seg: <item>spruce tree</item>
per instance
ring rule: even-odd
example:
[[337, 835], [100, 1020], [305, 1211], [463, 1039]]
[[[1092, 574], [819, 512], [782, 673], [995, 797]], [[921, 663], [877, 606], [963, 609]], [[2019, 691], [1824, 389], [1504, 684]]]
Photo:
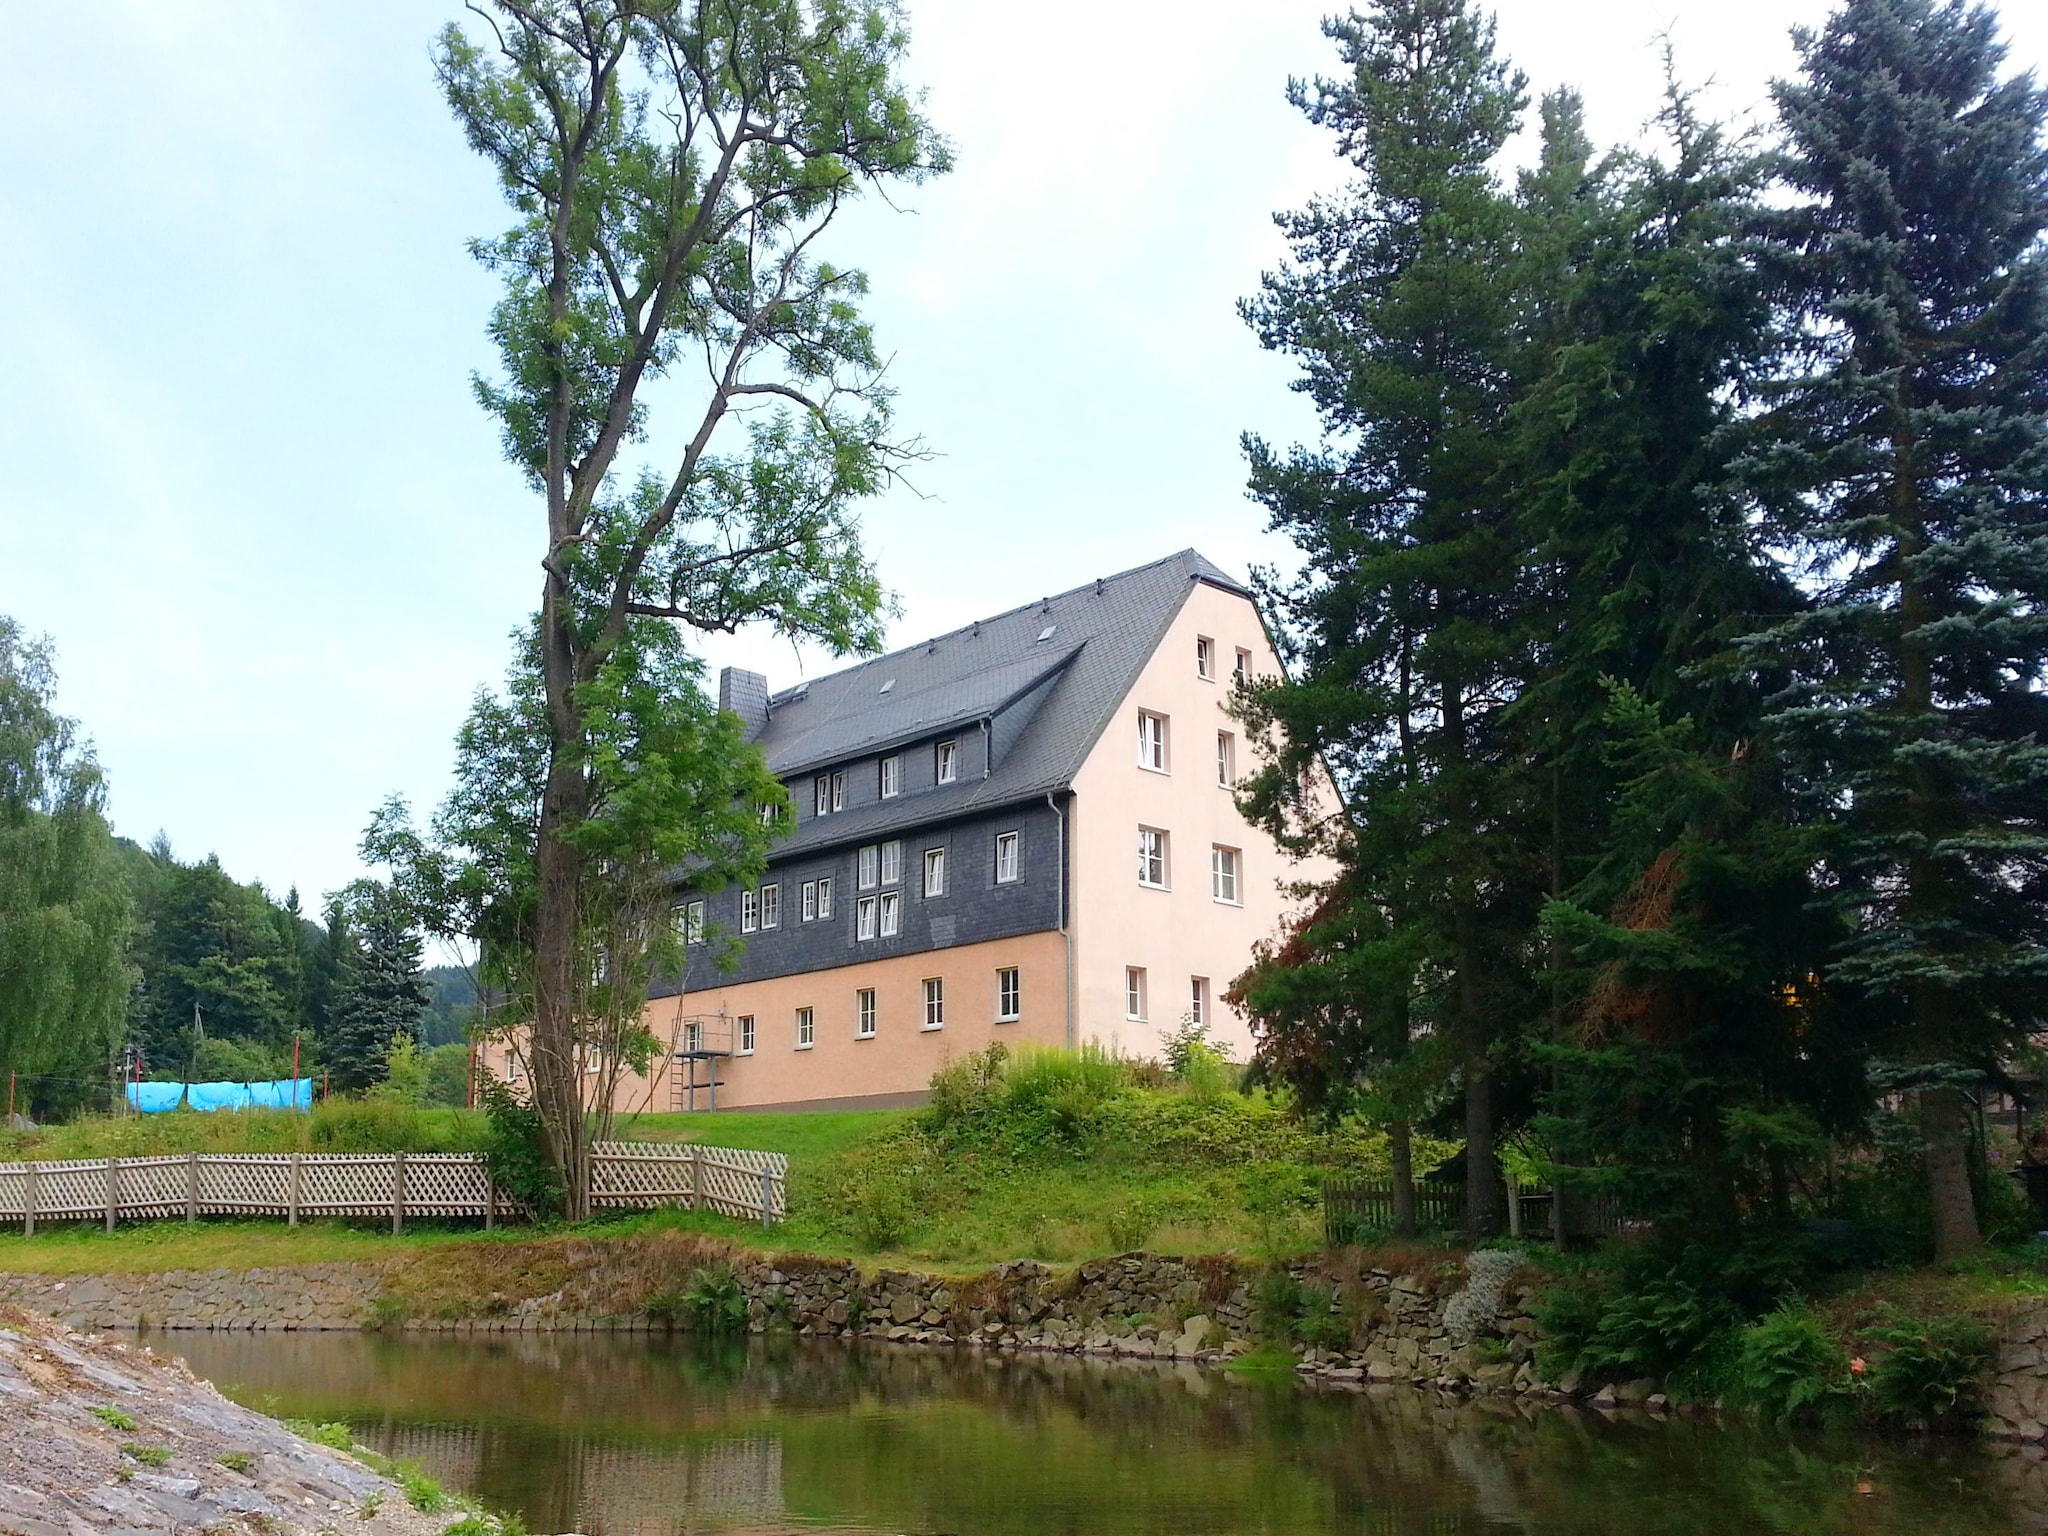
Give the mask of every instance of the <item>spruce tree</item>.
[[[1387, 952], [1415, 957], [1403, 985], [1423, 1027], [1454, 1043], [1465, 1106], [1468, 1228], [1478, 1237], [1499, 1227], [1495, 1080], [1516, 1022], [1529, 1012], [1526, 937], [1533, 925], [1532, 884], [1515, 865], [1530, 846], [1508, 792], [1503, 711], [1512, 694], [1511, 610], [1518, 561], [1496, 476], [1508, 396], [1513, 214], [1491, 168], [1525, 106], [1521, 78], [1495, 55], [1493, 24], [1465, 0], [1386, 0], [1325, 24], [1348, 74], [1290, 86], [1291, 99], [1335, 138], [1359, 176], [1343, 194], [1278, 217], [1292, 254], [1244, 310], [1266, 346], [1295, 357], [1324, 424], [1324, 445], [1285, 456], [1249, 439], [1253, 492], [1305, 557], [1302, 579], [1265, 588], [1295, 665], [1295, 677], [1246, 702], [1248, 719], [1278, 726], [1286, 747], [1251, 783], [1246, 801], [1271, 828], [1330, 849], [1347, 865], [1347, 899], [1372, 903]], [[1327, 760], [1355, 813], [1350, 820], [1304, 824], [1303, 770]]]
[[373, 1085], [385, 1077], [387, 1055], [396, 1038], [418, 1042], [428, 991], [420, 966], [422, 945], [402, 920], [396, 902], [381, 893], [360, 901], [349, 931], [348, 946], [342, 950], [323, 1053], [335, 1088], [353, 1092]]
[[1833, 794], [1842, 839], [1828, 872], [1856, 929], [1831, 975], [1901, 1021], [1895, 1054], [1916, 1068], [1937, 1256], [1951, 1257], [1980, 1241], [1966, 1161], [1968, 1119], [1956, 1074], [1989, 1069], [2048, 1014], [2048, 701], [2043, 694], [2048, 576], [2048, 165], [2041, 134], [2048, 103], [2029, 75], [2000, 79], [2004, 50], [1987, 7], [1933, 0], [1848, 0], [1818, 32], [1796, 32], [1801, 74], [1774, 89], [1785, 144], [1778, 168], [1791, 203], [1767, 222], [1768, 272], [1782, 287], [1787, 349], [1748, 469], [1776, 542], [1798, 554], [1812, 609], [1761, 636], [1758, 654], [1794, 674], [1775, 711], [1776, 730]]

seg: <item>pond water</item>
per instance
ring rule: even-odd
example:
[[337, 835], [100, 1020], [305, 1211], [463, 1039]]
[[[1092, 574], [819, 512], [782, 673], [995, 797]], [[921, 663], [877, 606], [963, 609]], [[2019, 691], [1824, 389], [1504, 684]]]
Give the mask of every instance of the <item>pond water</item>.
[[679, 1536], [713, 1532], [1107, 1536], [1368, 1533], [1372, 1536], [1461, 1536], [1465, 1533], [1810, 1533], [1921, 1536], [2048, 1530], [2048, 1463], [1963, 1442], [1771, 1433], [1750, 1426], [1445, 1400], [1407, 1388], [1348, 1394], [1237, 1380], [1195, 1368], [833, 1344], [560, 1335], [470, 1341], [379, 1335], [177, 1334], [154, 1338], [239, 1401], [282, 1416], [347, 1421], [365, 1445], [420, 1461], [443, 1483], [522, 1516], [531, 1531], [616, 1536]]

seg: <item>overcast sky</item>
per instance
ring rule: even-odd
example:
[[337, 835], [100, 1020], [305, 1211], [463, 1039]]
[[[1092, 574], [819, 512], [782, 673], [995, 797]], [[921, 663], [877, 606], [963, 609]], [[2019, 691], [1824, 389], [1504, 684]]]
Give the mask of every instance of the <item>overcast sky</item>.
[[[355, 843], [370, 809], [393, 790], [429, 806], [445, 787], [453, 735], [474, 689], [502, 674], [509, 632], [537, 601], [541, 517], [468, 392], [494, 290], [463, 247], [506, 221], [489, 173], [465, 148], [431, 85], [429, 41], [456, 5], [425, 0], [0, 0], [0, 284], [8, 295], [0, 357], [0, 608], [57, 643], [62, 708], [83, 721], [109, 771], [116, 830], [144, 841], [162, 828], [185, 858], [216, 851], [232, 873], [315, 898], [356, 874]], [[1231, 570], [1285, 557], [1244, 495], [1239, 433], [1300, 438], [1314, 423], [1233, 311], [1279, 251], [1268, 215], [1342, 179], [1327, 140], [1285, 105], [1285, 78], [1333, 68], [1318, 0], [1035, 0], [911, 0], [912, 73], [959, 154], [954, 175], [849, 223], [836, 255], [868, 267], [903, 424], [941, 455], [864, 517], [881, 573], [902, 604], [899, 645], [1192, 544]], [[1792, 58], [1786, 28], [1825, 15], [1822, 0], [1502, 0], [1500, 42], [1538, 90], [1578, 85], [1601, 143], [1633, 139], [1656, 105], [1660, 30], [1720, 115], [1752, 115]], [[752, 635], [714, 648], [787, 684], [826, 663]], [[2015, 65], [2048, 59], [2048, 6], [2006, 4]]]

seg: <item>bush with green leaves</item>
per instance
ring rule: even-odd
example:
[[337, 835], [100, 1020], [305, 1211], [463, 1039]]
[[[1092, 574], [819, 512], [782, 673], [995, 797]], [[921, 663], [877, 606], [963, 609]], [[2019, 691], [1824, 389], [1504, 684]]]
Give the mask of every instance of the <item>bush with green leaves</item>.
[[1847, 1355], [1819, 1318], [1803, 1305], [1788, 1301], [1741, 1331], [1737, 1340], [1731, 1394], [1768, 1417], [1788, 1419], [1812, 1414], [1847, 1393], [1851, 1379]]
[[560, 1213], [564, 1196], [561, 1181], [547, 1153], [543, 1123], [537, 1110], [507, 1085], [487, 1075], [478, 1084], [489, 1127], [487, 1151], [492, 1179], [496, 1187], [540, 1219]]
[[1895, 1306], [1886, 1305], [1865, 1332], [1876, 1348], [1866, 1380], [1869, 1402], [1880, 1416], [1912, 1423], [1940, 1423], [1970, 1417], [1980, 1409], [1979, 1398], [1993, 1355], [1992, 1339], [1987, 1327], [1965, 1314], [1945, 1314], [1920, 1319]]
[[720, 1262], [693, 1271], [680, 1299], [678, 1316], [692, 1332], [710, 1335], [728, 1335], [746, 1331], [749, 1320], [748, 1302], [738, 1274], [730, 1265]]

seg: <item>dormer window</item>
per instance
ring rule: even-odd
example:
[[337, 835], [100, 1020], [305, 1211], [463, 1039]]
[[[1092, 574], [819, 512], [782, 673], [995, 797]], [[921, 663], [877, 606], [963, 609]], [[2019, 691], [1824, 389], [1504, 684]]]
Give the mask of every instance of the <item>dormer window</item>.
[[818, 817], [844, 810], [845, 802], [845, 773], [841, 771], [819, 776], [814, 780], [814, 811]]
[[954, 782], [957, 777], [959, 750], [957, 741], [950, 740], [937, 743], [935, 783], [946, 784]]

